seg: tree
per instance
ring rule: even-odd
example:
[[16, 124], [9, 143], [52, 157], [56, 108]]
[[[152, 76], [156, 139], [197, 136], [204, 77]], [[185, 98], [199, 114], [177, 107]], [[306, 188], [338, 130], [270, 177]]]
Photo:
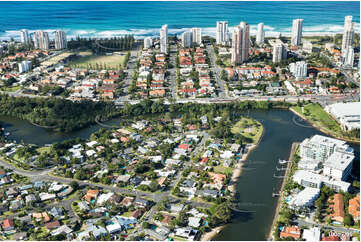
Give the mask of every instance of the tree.
[[226, 223], [230, 221], [231, 219], [232, 213], [227, 203], [222, 203], [218, 205], [217, 206], [213, 215], [220, 221], [224, 223]]
[[344, 224], [348, 226], [352, 226], [354, 223], [352, 216], [350, 214], [346, 214], [344, 218]]
[[70, 184], [70, 185], [73, 189], [75, 192], [79, 187], [79, 186], [78, 182], [74, 181], [73, 180]]

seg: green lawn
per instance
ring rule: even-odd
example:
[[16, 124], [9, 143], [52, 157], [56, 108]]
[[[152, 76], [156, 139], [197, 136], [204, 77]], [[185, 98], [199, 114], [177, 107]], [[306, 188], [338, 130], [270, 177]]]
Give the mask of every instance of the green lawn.
[[230, 174], [230, 176], [233, 172], [233, 168], [229, 167], [225, 167], [220, 165], [215, 167], [214, 166], [214, 171], [218, 173]]
[[331, 117], [319, 104], [312, 103], [305, 106], [304, 107], [304, 111], [302, 114], [302, 108], [297, 106], [292, 108], [295, 111], [306, 118], [309, 121], [319, 128], [324, 132], [339, 138], [343, 138], [352, 141], [360, 142], [358, 138], [351, 137], [345, 132], [343, 132], [338, 122]]
[[119, 69], [119, 65], [123, 66], [124, 68], [123, 63], [126, 56], [126, 52], [124, 54], [120, 56], [120, 55], [107, 56], [103, 55], [99, 56], [92, 55], [80, 57], [80, 58], [70, 63], [70, 67], [75, 67], [88, 68], [88, 65], [91, 65], [92, 69], [96, 69], [96, 64], [103, 66], [106, 65], [106, 69]]
[[45, 152], [50, 152], [50, 147], [49, 147], [43, 146], [45, 147], [41, 147], [37, 149], [37, 153], [38, 152], [41, 154]]
[[242, 117], [240, 121], [239, 121], [233, 126], [231, 130], [233, 134], [241, 134], [245, 137], [252, 139], [252, 143], [254, 144], [258, 142], [261, 136], [263, 131], [263, 127], [261, 123], [251, 118]]
[[341, 132], [341, 129], [339, 124], [333, 119], [330, 116], [319, 104], [312, 104], [314, 103], [304, 106], [304, 113], [302, 113], [302, 108], [297, 106], [298, 107], [293, 107], [294, 110], [299, 113], [303, 115], [309, 120], [324, 128], [333, 132]]
[[15, 86], [13, 87], [1, 87], [0, 90], [3, 91], [10, 92], [14, 92], [22, 88], [20, 87], [22, 86]]

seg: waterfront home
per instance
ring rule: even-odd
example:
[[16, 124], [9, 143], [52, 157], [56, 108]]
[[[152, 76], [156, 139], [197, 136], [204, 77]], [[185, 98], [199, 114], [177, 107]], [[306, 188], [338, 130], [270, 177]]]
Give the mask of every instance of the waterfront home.
[[321, 233], [321, 229], [317, 227], [314, 227], [310, 229], [304, 229], [303, 232], [302, 239], [304, 239], [306, 241], [311, 241], [309, 242], [315, 241], [319, 241], [320, 239]]
[[196, 217], [189, 217], [188, 220], [188, 226], [195, 228], [198, 228], [201, 224], [202, 218]]
[[186, 239], [192, 241], [194, 241], [195, 240], [197, 235], [198, 235], [198, 230], [192, 229], [191, 227], [187, 227], [183, 228], [183, 227], [181, 228], [176, 228], [175, 231], [175, 235]]
[[280, 238], [286, 238], [291, 237], [295, 239], [300, 239], [301, 237], [301, 229], [297, 226], [284, 226], [281, 231], [280, 234]]

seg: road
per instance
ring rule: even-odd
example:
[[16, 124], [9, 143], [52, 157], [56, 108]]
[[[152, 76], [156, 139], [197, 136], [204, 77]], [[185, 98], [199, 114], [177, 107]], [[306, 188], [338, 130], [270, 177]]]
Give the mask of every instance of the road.
[[175, 66], [176, 62], [176, 58], [177, 46], [175, 45], [171, 45], [170, 48], [170, 63], [172, 66], [173, 67], [168, 69], [168, 70], [170, 74], [169, 78], [170, 84], [169, 82], [170, 86], [169, 87], [171, 91], [171, 96], [174, 100], [175, 99], [177, 98], [177, 94], [176, 89], [177, 91], [176, 76], [176, 70]]
[[325, 225], [299, 219], [294, 220], [298, 225], [300, 227], [305, 226], [310, 227], [315, 226], [329, 230], [331, 230], [340, 233], [346, 233], [351, 235], [356, 232], [356, 233], [360, 233], [360, 231], [356, 229], [351, 228], [337, 227], [330, 225]]
[[210, 59], [211, 64], [211, 68], [210, 68], [214, 76], [219, 89], [219, 97], [222, 98], [227, 98], [228, 96], [225, 89], [225, 84], [223, 80], [221, 80], [221, 70], [216, 63], [216, 57], [214, 51], [213, 46], [209, 45], [207, 45], [207, 52]]

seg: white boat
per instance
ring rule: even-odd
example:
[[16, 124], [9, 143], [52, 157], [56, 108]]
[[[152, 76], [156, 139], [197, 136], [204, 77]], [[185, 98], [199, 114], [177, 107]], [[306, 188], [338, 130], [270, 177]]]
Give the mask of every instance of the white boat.
[[279, 163], [281, 164], [285, 164], [289, 162], [290, 161], [284, 160], [279, 159]]

